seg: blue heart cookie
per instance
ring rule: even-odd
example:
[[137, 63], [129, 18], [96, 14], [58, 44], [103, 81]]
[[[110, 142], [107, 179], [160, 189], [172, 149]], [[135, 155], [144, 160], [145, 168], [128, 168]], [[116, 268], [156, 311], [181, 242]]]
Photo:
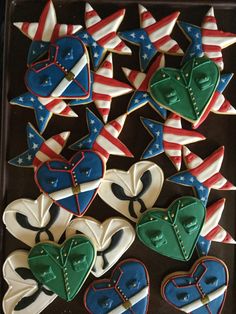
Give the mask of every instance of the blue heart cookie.
[[127, 259], [118, 264], [112, 274], [110, 279], [106, 279], [94, 281], [88, 288], [84, 297], [85, 306], [89, 313], [94, 314], [117, 313], [127, 313], [144, 314], [148, 312], [149, 289], [149, 277], [145, 266], [139, 261], [135, 259]]
[[104, 164], [99, 154], [90, 150], [86, 151], [81, 151], [74, 155], [69, 161], [55, 160], [51, 160], [41, 164], [37, 169], [35, 173], [35, 181], [41, 191], [46, 194], [59, 206], [64, 208], [73, 214], [79, 216], [83, 215], [96, 195], [101, 180], [104, 174]]
[[90, 95], [90, 71], [88, 54], [85, 46], [79, 38], [71, 36], [66, 36], [57, 40], [49, 46], [48, 55], [47, 59], [34, 63], [27, 71], [25, 77], [26, 85], [29, 91], [39, 97], [66, 98], [72, 98], [87, 99]]

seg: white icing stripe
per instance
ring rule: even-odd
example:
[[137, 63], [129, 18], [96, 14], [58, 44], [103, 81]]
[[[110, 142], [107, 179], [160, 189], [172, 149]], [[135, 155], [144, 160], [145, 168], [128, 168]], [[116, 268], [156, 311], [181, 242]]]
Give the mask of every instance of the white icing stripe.
[[175, 41], [171, 39], [170, 38], [167, 42], [162, 45], [161, 45], [159, 49], [163, 51], [168, 51], [177, 44], [176, 41]]
[[212, 22], [208, 22], [204, 23], [204, 24], [203, 28], [206, 29], [208, 29], [217, 30], [217, 26], [216, 23]]
[[216, 189], [218, 189], [224, 186], [227, 182], [227, 180], [222, 176], [221, 178], [217, 180], [217, 181], [213, 186], [212, 184], [211, 188]]
[[219, 94], [218, 97], [215, 102], [213, 108], [212, 106], [212, 110], [218, 111], [224, 102], [225, 100], [225, 98], [223, 94]]
[[110, 124], [109, 124], [105, 126], [105, 130], [115, 137], [117, 137], [118, 136], [120, 132], [118, 132], [116, 128], [115, 128]]
[[218, 229], [218, 232], [215, 234], [211, 240], [217, 242], [223, 242], [223, 241], [227, 235], [228, 234], [221, 226], [219, 231]]
[[101, 100], [94, 100], [94, 102], [98, 108], [105, 109], [109, 109], [110, 112], [110, 107], [111, 101]]
[[146, 78], [146, 74], [141, 72], [139, 72], [135, 78], [135, 81], [134, 79], [133, 85], [134, 85], [136, 89], [138, 89], [145, 79]]
[[229, 37], [211, 36], [204, 36], [204, 30], [203, 32], [202, 43], [206, 45], [213, 45], [218, 46], [222, 48], [224, 48], [236, 42], [236, 37]]
[[165, 122], [165, 124], [164, 122], [165, 126], [168, 126], [176, 128], [180, 128], [182, 127], [181, 122], [181, 120], [179, 119], [168, 118]]
[[117, 25], [118, 25], [122, 22], [124, 15], [122, 15], [118, 17], [117, 18], [101, 28], [94, 32], [92, 35], [94, 39], [94, 40], [99, 41], [97, 40], [101, 39], [111, 33], [117, 29]]
[[122, 41], [118, 36], [114, 36], [116, 37], [110, 39], [109, 41], [105, 43], [104, 47], [107, 49], [112, 49], [119, 45]]
[[207, 219], [206, 220], [204, 224], [201, 232], [201, 236], [206, 236], [213, 228], [217, 227], [221, 216], [224, 209], [224, 203], [219, 207], [218, 207], [214, 213], [213, 212], [212, 216]]
[[62, 101], [56, 105], [52, 108], [51, 109], [50, 111], [53, 113], [58, 114], [60, 114], [67, 106], [65, 102]]
[[[140, 301], [148, 295], [149, 288], [147, 286], [140, 291], [129, 299], [129, 301], [132, 306], [139, 302]], [[109, 314], [119, 314], [123, 313], [127, 311], [127, 310], [122, 304], [120, 305], [111, 311], [107, 313]]]
[[57, 22], [57, 20], [55, 10], [52, 2], [51, 1], [50, 5], [45, 21], [45, 23], [43, 29], [42, 37], [42, 41], [50, 41], [51, 39], [52, 34], [55, 26]]
[[93, 87], [93, 91], [96, 93], [107, 95], [109, 95], [113, 97], [115, 97], [119, 96], [123, 93], [127, 93], [132, 90], [130, 89], [132, 88], [128, 88], [119, 86], [114, 86], [106, 85], [102, 83], [96, 82], [94, 82]]
[[181, 149], [177, 150], [165, 149], [165, 153], [172, 157], [177, 156], [181, 156]]
[[65, 24], [60, 24], [59, 33], [59, 37], [61, 37], [67, 34], [68, 26]]
[[[180, 308], [180, 310], [186, 313], [189, 313], [204, 306], [204, 305], [201, 300], [197, 300], [193, 302]], [[221, 287], [207, 295], [209, 302], [208, 303], [214, 300], [219, 297], [224, 293], [227, 288], [227, 286], [225, 285]]]
[[105, 138], [104, 136], [100, 135], [99, 135], [96, 140], [97, 144], [99, 145], [106, 151], [110, 154], [114, 154], [118, 155], [123, 156], [126, 154], [122, 151], [110, 141]]
[[61, 154], [60, 153], [63, 147], [52, 137], [50, 138], [46, 141], [45, 142], [45, 143], [51, 150], [57, 154]]
[[220, 51], [216, 52], [218, 51], [213, 51], [211, 52], [205, 51], [205, 54], [210, 58], [218, 58], [222, 57], [222, 53]]
[[215, 174], [219, 172], [220, 170], [224, 155], [222, 154], [223, 155], [218, 158], [202, 171], [197, 175], [197, 179], [201, 182], [203, 182], [210, 178], [211, 177]]
[[38, 25], [38, 23], [30, 23], [28, 29], [28, 36], [32, 39], [33, 39], [37, 31]]
[[45, 154], [41, 151], [40, 150], [36, 153], [35, 158], [37, 158], [39, 161], [44, 162], [45, 162], [49, 160], [51, 158], [49, 156]]
[[167, 142], [181, 144], [179, 145], [184, 145], [190, 143], [190, 142], [192, 143], [200, 140], [200, 138], [196, 136], [180, 135], [174, 134], [170, 134], [164, 131], [163, 134], [163, 140]]
[[155, 42], [160, 39], [163, 38], [164, 35], [170, 35], [171, 32], [176, 22], [176, 19], [173, 19], [171, 22], [166, 25], [162, 26], [164, 27], [159, 28], [155, 31], [150, 34], [149, 37], [151, 41], [151, 42]]
[[[52, 93], [51, 96], [55, 98], [60, 97], [61, 95], [71, 83], [73, 81], [69, 81], [65, 78], [63, 78], [61, 82], [60, 82], [56, 88]], [[77, 77], [87, 63], [87, 56], [85, 52], [84, 55], [82, 57], [70, 71], [71, 72]]]
[[[60, 200], [71, 196], [75, 194], [72, 188], [71, 187], [51, 193], [48, 195], [54, 200]], [[98, 180], [94, 180], [89, 182], [83, 183], [79, 185], [79, 189], [80, 189], [79, 193], [90, 191], [97, 188], [99, 185], [101, 180], [99, 178]]]

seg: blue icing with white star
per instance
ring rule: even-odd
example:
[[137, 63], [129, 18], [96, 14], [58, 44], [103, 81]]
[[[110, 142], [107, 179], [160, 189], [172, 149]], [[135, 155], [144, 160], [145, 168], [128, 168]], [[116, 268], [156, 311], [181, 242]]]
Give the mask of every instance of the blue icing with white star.
[[197, 26], [184, 22], [179, 22], [179, 25], [180, 27], [188, 38], [192, 41], [191, 42], [187, 49], [182, 61], [182, 64], [186, 63], [189, 60], [196, 57], [202, 57], [204, 54], [202, 46], [202, 39], [201, 28]]
[[179, 184], [192, 187], [196, 193], [197, 196], [203, 203], [205, 207], [207, 203], [210, 190], [206, 187], [200, 182], [198, 180], [195, 176], [192, 175], [190, 171], [183, 171], [185, 172], [178, 173], [168, 178], [168, 182], [169, 181]]
[[20, 96], [15, 98], [10, 101], [11, 104], [17, 105], [29, 108], [34, 109], [35, 114], [37, 123], [40, 133], [42, 133], [45, 129], [49, 120], [50, 119], [52, 114], [46, 108], [38, 99], [39, 98], [29, 92], [24, 94]]
[[104, 54], [104, 50], [106, 50], [96, 42], [93, 38], [86, 30], [81, 30], [83, 31], [78, 31], [78, 32], [74, 34], [74, 36], [79, 37], [85, 45], [89, 47], [91, 50], [91, 58], [95, 69], [97, 68], [102, 60]]
[[206, 237], [200, 236], [199, 238], [196, 246], [198, 254], [200, 255], [198, 256], [204, 256], [208, 255], [209, 249], [210, 251], [211, 243], [213, 241], [210, 241], [206, 239], [204, 238]]
[[120, 37], [123, 39], [135, 44], [138, 44], [140, 47], [139, 53], [140, 61], [140, 66], [142, 71], [145, 71], [149, 64], [151, 60], [155, 55], [157, 51], [156, 47], [151, 42], [147, 33], [144, 29], [140, 28], [141, 29], [137, 29], [129, 31], [124, 31], [119, 33]]
[[222, 93], [225, 89], [232, 78], [234, 74], [232, 73], [228, 74], [223, 74], [220, 76], [220, 80], [219, 82], [216, 90], [220, 93]]
[[96, 116], [93, 112], [88, 109], [87, 108], [86, 113], [87, 123], [89, 131], [89, 134], [80, 140], [79, 140], [70, 146], [69, 148], [75, 150], [88, 149], [92, 149], [92, 147], [96, 139], [99, 135], [104, 126], [104, 125]]
[[29, 49], [27, 59], [27, 64], [30, 65], [35, 62], [41, 57], [48, 52], [49, 46], [50, 46], [50, 42], [38, 41], [32, 41], [32, 42]]
[[29, 122], [27, 128], [27, 140], [28, 150], [14, 158], [9, 161], [10, 164], [15, 166], [24, 167], [30, 167], [33, 165], [33, 161], [36, 154], [39, 150], [41, 146], [44, 142], [44, 140], [37, 132], [32, 126]]

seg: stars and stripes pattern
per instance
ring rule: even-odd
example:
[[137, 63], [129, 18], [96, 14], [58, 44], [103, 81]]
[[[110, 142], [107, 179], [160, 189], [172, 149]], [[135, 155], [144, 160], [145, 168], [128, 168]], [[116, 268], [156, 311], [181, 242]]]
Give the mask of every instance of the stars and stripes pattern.
[[200, 256], [204, 255], [208, 255], [209, 249], [210, 251], [211, 243], [212, 241], [217, 242], [228, 244], [236, 244], [236, 242], [230, 234], [220, 225], [219, 224], [225, 205], [225, 199], [223, 198], [217, 201], [206, 209], [206, 217], [205, 222], [201, 231], [200, 237], [197, 243], [197, 249], [198, 253]]
[[223, 161], [224, 153], [224, 148], [223, 146], [219, 148], [205, 159], [203, 160], [198, 156], [190, 151], [187, 147], [183, 146], [183, 155], [186, 166], [188, 170], [179, 173], [168, 178], [169, 181], [183, 185], [190, 186], [194, 189], [199, 199], [206, 205], [207, 203], [208, 197], [211, 189], [220, 190], [236, 190], [236, 187], [230, 182], [219, 172]]
[[98, 67], [106, 50], [116, 53], [125, 54], [131, 54], [131, 50], [120, 38], [117, 34], [117, 31], [125, 15], [125, 9], [122, 9], [103, 19], [101, 19], [96, 11], [92, 7], [89, 3], [86, 3], [85, 8], [85, 20], [86, 30], [77, 33], [77, 36], [79, 36], [83, 42], [91, 48], [92, 52], [91, 57], [95, 68]]
[[221, 75], [219, 83], [216, 90], [213, 95], [211, 100], [205, 111], [198, 122], [194, 124], [193, 123], [193, 128], [198, 128], [205, 120], [208, 116], [210, 112], [216, 113], [217, 114], [234, 115], [236, 114], [236, 110], [235, 109], [225, 97], [223, 94], [223, 92], [234, 75], [232, 73], [230, 74], [225, 74]]
[[193, 57], [200, 57], [204, 55], [216, 63], [222, 72], [224, 65], [222, 54], [222, 49], [228, 47], [236, 42], [236, 34], [231, 33], [218, 30], [217, 22], [214, 13], [213, 7], [212, 6], [205, 16], [202, 23], [201, 27], [198, 27], [189, 23], [179, 22], [180, 27], [189, 39], [190, 39], [191, 43], [188, 49], [184, 58], [184, 62], [188, 60]]
[[27, 140], [28, 150], [14, 158], [9, 161], [10, 164], [15, 166], [22, 167], [33, 167], [35, 169], [42, 164], [42, 163], [52, 159], [58, 159], [65, 160], [60, 154], [65, 145], [70, 134], [70, 132], [63, 132], [59, 134], [55, 135], [50, 138], [46, 140], [38, 133], [30, 123], [28, 123], [27, 128]]
[[94, 102], [99, 112], [103, 119], [104, 123], [107, 122], [111, 106], [111, 102], [113, 97], [121, 96], [128, 93], [132, 91], [132, 88], [127, 84], [114, 79], [113, 76], [113, 67], [112, 54], [109, 54], [97, 71], [91, 74], [92, 78], [92, 93], [89, 99], [84, 100], [80, 99], [70, 101], [70, 105], [74, 106], [75, 105], [79, 105], [87, 103]]
[[203, 140], [206, 138], [199, 133], [195, 131], [182, 129], [181, 120], [180, 116], [174, 114], [170, 114], [170, 115], [164, 124], [156, 121], [145, 118], [140, 118], [144, 126], [149, 132], [152, 135], [153, 139], [147, 147], [141, 157], [145, 159], [153, 157], [162, 153], [163, 151], [166, 154], [178, 171], [179, 171], [181, 167], [182, 157], [182, 149], [183, 145], [192, 143]]
[[126, 113], [120, 116], [114, 120], [104, 125], [89, 109], [86, 109], [87, 123], [89, 131], [89, 134], [80, 140], [71, 145], [70, 148], [74, 150], [88, 149], [92, 149], [98, 152], [102, 157], [105, 162], [106, 162], [111, 154], [121, 156], [134, 157], [128, 149], [118, 138], [123, 127], [126, 119]]
[[140, 66], [142, 71], [145, 71], [149, 64], [151, 60], [155, 55], [159, 51], [168, 54], [183, 55], [183, 52], [176, 41], [172, 39], [170, 35], [174, 27], [180, 13], [179, 11], [175, 12], [160, 20], [161, 21], [156, 21], [150, 12], [143, 6], [139, 4], [140, 27], [141, 28], [129, 31], [125, 31], [120, 33], [121, 38], [135, 44], [138, 44], [140, 47]]
[[37, 123], [39, 130], [40, 133], [43, 133], [46, 128], [47, 125], [53, 114], [54, 114], [67, 117], [77, 117], [77, 115], [62, 99], [42, 98], [37, 97], [31, 93], [28, 92], [20, 96], [15, 98], [10, 101], [10, 104], [29, 108], [34, 109], [35, 114]]
[[154, 73], [159, 69], [165, 66], [165, 58], [163, 54], [160, 54], [152, 64], [146, 74], [145, 73], [123, 67], [122, 69], [126, 77], [135, 89], [135, 91], [130, 101], [127, 109], [127, 113], [130, 113], [135, 110], [143, 106], [148, 103], [152, 106], [155, 111], [163, 118], [166, 119], [167, 114], [167, 110], [158, 104], [151, 96], [149, 92], [149, 82]]

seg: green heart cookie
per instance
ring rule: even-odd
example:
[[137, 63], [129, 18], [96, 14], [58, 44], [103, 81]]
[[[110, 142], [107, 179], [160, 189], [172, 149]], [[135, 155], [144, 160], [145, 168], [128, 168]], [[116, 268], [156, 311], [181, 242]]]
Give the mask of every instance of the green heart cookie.
[[150, 81], [150, 92], [155, 101], [159, 103], [162, 106], [171, 111], [192, 122], [196, 122], [200, 119], [212, 97], [215, 90], [216, 90], [220, 76], [219, 70], [216, 64], [209, 59], [205, 58], [194, 58], [189, 61], [180, 69], [170, 68], [164, 67], [155, 72]]
[[182, 197], [176, 200], [169, 206], [167, 210], [161, 209], [155, 209], [149, 210], [142, 215], [136, 226], [136, 231], [139, 238], [147, 247], [161, 254], [177, 260], [186, 261], [190, 259], [194, 249], [205, 220], [205, 208], [202, 202], [197, 198], [186, 196], [187, 197]]
[[52, 291], [65, 300], [70, 301], [74, 298], [82, 286], [90, 271], [94, 263], [96, 255], [95, 249], [91, 241], [86, 237], [79, 234], [68, 239], [61, 245], [56, 244], [53, 242], [42, 242], [35, 245], [31, 250], [28, 257], [29, 266], [36, 279], [47, 287]]

